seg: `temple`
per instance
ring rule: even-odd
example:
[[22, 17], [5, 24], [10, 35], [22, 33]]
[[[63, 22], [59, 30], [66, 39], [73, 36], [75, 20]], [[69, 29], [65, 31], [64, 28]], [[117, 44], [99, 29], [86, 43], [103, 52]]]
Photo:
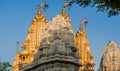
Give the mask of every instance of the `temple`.
[[98, 71], [120, 71], [120, 51], [118, 45], [113, 41], [109, 41], [109, 42], [105, 48], [104, 49], [101, 60], [100, 65], [100, 67]]
[[75, 36], [75, 40], [76, 46], [80, 56], [79, 61], [83, 66], [79, 68], [79, 71], [94, 71], [94, 65], [95, 65], [93, 60], [93, 56], [90, 50], [89, 42], [88, 41], [87, 36], [83, 29], [82, 25], [81, 23], [80, 28]]
[[53, 18], [52, 19], [50, 22], [48, 22], [45, 28], [42, 33], [41, 41], [40, 46], [36, 54], [35, 55], [35, 60], [30, 64], [21, 68], [21, 71], [78, 71], [78, 70], [81, 65], [79, 62], [79, 55], [77, 49], [75, 48], [74, 41], [74, 34], [71, 24], [66, 20], [69, 20], [65, 14], [65, 12], [63, 13], [64, 10], [62, 10], [62, 14], [58, 15]]
[[76, 34], [74, 32], [71, 21], [69, 16], [66, 12], [66, 8], [62, 8], [62, 10], [60, 14], [54, 17], [48, 22], [45, 18], [40, 9], [38, 9], [38, 12], [34, 19], [33, 19], [27, 34], [26, 40], [22, 46], [23, 51], [19, 52], [16, 53], [12, 67], [12, 71], [94, 71], [94, 65], [93, 56], [90, 50], [89, 42], [88, 41], [87, 34], [84, 32], [82, 24], [81, 23], [80, 28]]
[[[87, 23], [86, 19], [83, 20], [77, 33], [74, 33], [74, 29], [73, 29], [70, 17], [67, 13], [65, 7], [69, 5], [70, 7], [70, 2], [65, 2], [65, 4], [63, 8], [62, 9], [61, 13], [52, 18], [50, 21], [47, 20], [42, 13], [41, 8], [46, 6], [46, 10], [48, 8], [48, 4], [47, 6], [44, 2], [39, 5], [39, 6], [37, 14], [33, 19], [27, 33], [25, 41], [21, 47], [22, 49], [22, 51], [17, 51], [15, 55], [14, 61], [12, 66], [11, 71], [94, 71], [94, 67], [95, 65], [94, 61], [94, 57], [91, 52], [90, 47], [89, 40], [88, 42], [87, 31], [86, 33], [83, 25]], [[98, 71], [120, 71], [120, 51], [118, 46], [115, 42], [111, 41], [110, 41], [105, 48], [102, 54], [100, 65]]]

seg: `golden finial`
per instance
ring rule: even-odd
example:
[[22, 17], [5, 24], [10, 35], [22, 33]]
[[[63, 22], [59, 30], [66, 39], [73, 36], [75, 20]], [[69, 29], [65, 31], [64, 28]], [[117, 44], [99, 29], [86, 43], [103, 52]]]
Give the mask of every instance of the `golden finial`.
[[63, 6], [61, 14], [66, 21], [69, 22], [70, 22], [70, 19], [67, 13], [66, 12], [65, 8]]
[[81, 23], [79, 29], [77, 32], [78, 35], [80, 33], [83, 32], [83, 27]]
[[83, 30], [82, 23], [80, 26], [80, 30]]
[[65, 8], [62, 8], [62, 10], [61, 14], [64, 15], [66, 14], [66, 12]]
[[40, 9], [38, 9], [38, 11], [37, 15], [41, 15], [42, 14]]

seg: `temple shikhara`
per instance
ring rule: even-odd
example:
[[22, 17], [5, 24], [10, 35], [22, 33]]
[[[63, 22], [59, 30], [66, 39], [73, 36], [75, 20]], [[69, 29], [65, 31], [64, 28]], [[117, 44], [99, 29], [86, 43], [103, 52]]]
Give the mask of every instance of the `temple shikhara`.
[[80, 56], [79, 61], [83, 66], [79, 68], [79, 71], [88, 71], [89, 70], [90, 71], [94, 71], [94, 65], [95, 65], [93, 60], [93, 56], [90, 50], [89, 42], [88, 41], [87, 36], [82, 27], [82, 25], [80, 25], [80, 28], [75, 36], [75, 41], [77, 42], [75, 42], [77, 50], [78, 50]]
[[111, 41], [110, 40], [107, 46], [106, 46], [103, 52], [101, 60], [100, 67], [98, 71], [120, 71], [120, 51], [118, 46], [115, 42]]
[[26, 39], [23, 45], [22, 46], [23, 51], [21, 52], [17, 52], [15, 58], [14, 59], [13, 68], [12, 66], [12, 71], [19, 71], [19, 68], [23, 66], [25, 66], [29, 64], [34, 61], [34, 56], [38, 49], [40, 45], [41, 37], [42, 32], [44, 28], [46, 25], [47, 21], [41, 12], [40, 8], [39, 10], [38, 8], [38, 12], [34, 19], [33, 19], [29, 29], [27, 35]]
[[[83, 25], [87, 23], [86, 19], [82, 20], [80, 27], [77, 32], [76, 34], [73, 29], [70, 17], [67, 13], [66, 10], [66, 8], [64, 6], [61, 10], [61, 13], [52, 18], [49, 22], [42, 13], [41, 8], [42, 7], [47, 5], [43, 3], [42, 2], [40, 6], [38, 9], [37, 15], [34, 17], [28, 30], [26, 38], [24, 43], [21, 47], [23, 50], [16, 53], [12, 67], [11, 71], [94, 71], [94, 67], [95, 65], [94, 61], [94, 57], [92, 53], [91, 53], [89, 41]], [[104, 50], [101, 61], [100, 66], [101, 67], [97, 70], [100, 71], [119, 71], [120, 69], [120, 51], [118, 46], [112, 41], [111, 41]], [[67, 6], [67, 2], [66, 4], [65, 6]]]

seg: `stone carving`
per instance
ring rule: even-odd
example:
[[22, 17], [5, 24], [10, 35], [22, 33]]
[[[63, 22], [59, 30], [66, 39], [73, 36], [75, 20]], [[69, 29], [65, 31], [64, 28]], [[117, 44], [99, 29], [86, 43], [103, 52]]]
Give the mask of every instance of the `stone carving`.
[[120, 54], [119, 56], [120, 52], [119, 47], [112, 41], [109, 42], [109, 43], [105, 48], [103, 52], [101, 60], [100, 67], [98, 71], [120, 71]]

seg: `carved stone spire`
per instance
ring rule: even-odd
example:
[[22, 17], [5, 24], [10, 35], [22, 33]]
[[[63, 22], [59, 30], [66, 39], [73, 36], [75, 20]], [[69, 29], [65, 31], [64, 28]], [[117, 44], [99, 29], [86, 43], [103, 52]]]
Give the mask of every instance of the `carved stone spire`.
[[[80, 54], [80, 59], [79, 60], [80, 63], [84, 65], [82, 67], [80, 67], [79, 71], [84, 71], [85, 70], [87, 71], [88, 70], [89, 71], [90, 70], [90, 71], [93, 71], [94, 70], [94, 61], [93, 61], [93, 56], [90, 50], [90, 46], [89, 46], [89, 43], [87, 37], [82, 27], [82, 25], [80, 25], [80, 28], [77, 33], [75, 37], [76, 47], [77, 47], [77, 49], [79, 51], [79, 54]], [[88, 69], [90, 69], [88, 70]]]
[[115, 42], [111, 41], [110, 41], [105, 48], [103, 52], [101, 60], [100, 67], [98, 71], [119, 71], [120, 69], [120, 52], [119, 48], [116, 44]]

